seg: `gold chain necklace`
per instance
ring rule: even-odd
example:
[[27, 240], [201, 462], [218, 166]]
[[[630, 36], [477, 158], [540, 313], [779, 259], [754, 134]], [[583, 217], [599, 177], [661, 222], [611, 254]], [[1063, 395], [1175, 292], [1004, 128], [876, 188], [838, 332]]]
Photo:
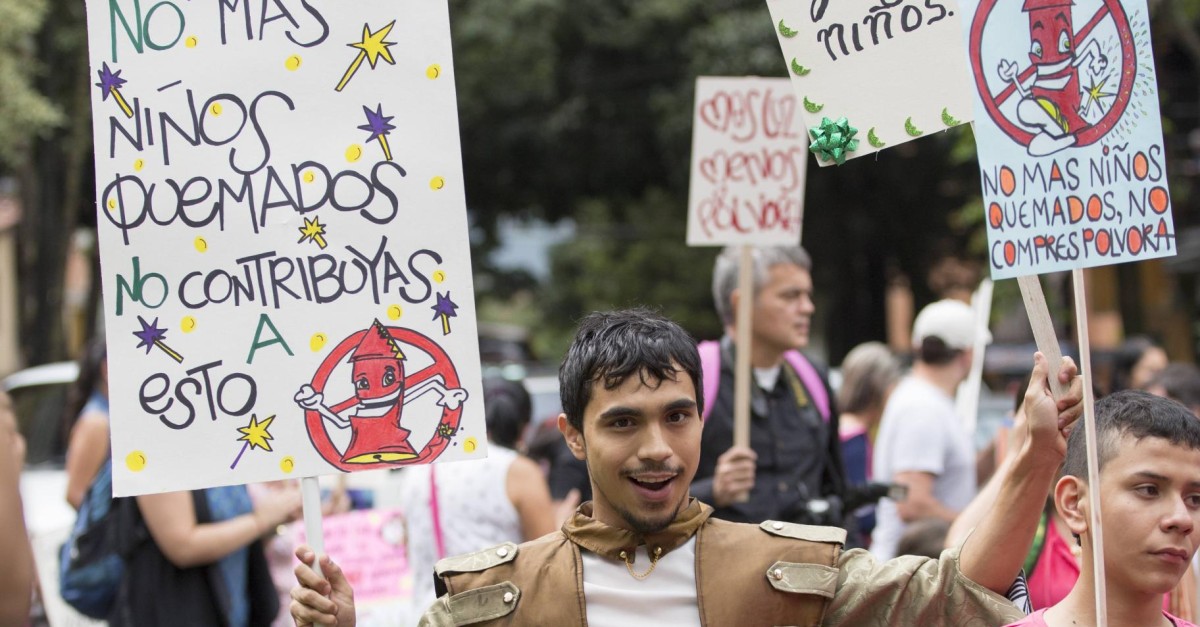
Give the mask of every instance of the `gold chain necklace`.
[[644, 580], [653, 572], [662, 553], [662, 547], [656, 547], [653, 554], [650, 558], [650, 568], [645, 572], [640, 574], [634, 571], [632, 564], [632, 559], [628, 552], [622, 550], [618, 555], [624, 562], [630, 575], [639, 580]]

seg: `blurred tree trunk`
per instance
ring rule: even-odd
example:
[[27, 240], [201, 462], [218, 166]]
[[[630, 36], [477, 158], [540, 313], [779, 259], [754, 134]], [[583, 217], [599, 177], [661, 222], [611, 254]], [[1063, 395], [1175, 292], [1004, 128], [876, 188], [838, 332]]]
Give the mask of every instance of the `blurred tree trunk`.
[[63, 112], [64, 124], [33, 139], [26, 158], [15, 166], [25, 215], [19, 227], [18, 268], [20, 276], [20, 297], [19, 310], [22, 353], [25, 363], [31, 365], [68, 358], [64, 320], [64, 276], [67, 251], [75, 229], [92, 204], [93, 177], [90, 170], [92, 150], [85, 18], [83, 3], [54, 0], [49, 8], [53, 19], [47, 20], [38, 36], [38, 58], [46, 71], [36, 78], [36, 89]]

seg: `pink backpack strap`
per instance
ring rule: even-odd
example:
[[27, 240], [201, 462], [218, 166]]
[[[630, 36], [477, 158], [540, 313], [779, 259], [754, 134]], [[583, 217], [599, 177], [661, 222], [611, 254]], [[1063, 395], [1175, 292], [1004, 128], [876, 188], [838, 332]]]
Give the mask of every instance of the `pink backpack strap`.
[[706, 420], [711, 412], [715, 402], [715, 398], [718, 392], [720, 376], [720, 346], [719, 341], [709, 341], [699, 342], [698, 347], [702, 372], [703, 397], [702, 420]]
[[436, 555], [436, 559], [440, 560], [446, 557], [446, 552], [440, 517], [440, 513], [438, 499], [438, 492], [435, 474], [435, 464], [429, 464], [429, 479], [430, 497], [429, 504]]
[[793, 350], [785, 353], [785, 359], [796, 372], [824, 420], [828, 422], [831, 417], [831, 413], [828, 392], [820, 375], [812, 364], [798, 351]]

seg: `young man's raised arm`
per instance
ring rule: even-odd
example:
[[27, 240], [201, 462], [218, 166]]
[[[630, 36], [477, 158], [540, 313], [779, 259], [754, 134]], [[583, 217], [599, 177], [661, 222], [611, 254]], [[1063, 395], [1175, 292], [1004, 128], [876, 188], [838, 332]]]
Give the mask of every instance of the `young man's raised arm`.
[[960, 570], [968, 578], [1000, 594], [1004, 594], [1016, 579], [1034, 537], [1044, 503], [1066, 453], [1067, 436], [1082, 413], [1082, 382], [1073, 361], [1065, 357], [1057, 375], [1060, 381], [1070, 385], [1068, 393], [1056, 402], [1049, 389], [1049, 364], [1041, 353], [1037, 352], [1031, 382], [1025, 398], [1028, 436], [1020, 450], [1013, 453], [1014, 457], [1009, 475], [1000, 487], [995, 504], [980, 522], [960, 551]]

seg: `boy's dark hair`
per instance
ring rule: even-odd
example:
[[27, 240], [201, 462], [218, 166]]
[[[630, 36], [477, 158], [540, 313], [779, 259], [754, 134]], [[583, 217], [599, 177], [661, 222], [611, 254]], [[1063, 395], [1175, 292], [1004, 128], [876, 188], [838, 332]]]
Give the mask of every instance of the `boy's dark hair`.
[[529, 422], [532, 412], [532, 403], [529, 395], [522, 383], [499, 378], [488, 378], [483, 381], [483, 389], [486, 425], [489, 441], [514, 450]]
[[600, 380], [606, 389], [616, 388], [632, 375], [639, 375], [643, 382], [659, 383], [663, 380], [677, 376], [681, 371], [690, 377], [694, 386], [697, 405], [703, 407], [700, 360], [694, 339], [674, 322], [648, 309], [638, 308], [611, 312], [593, 312], [580, 322], [576, 335], [559, 369], [560, 394], [563, 410], [569, 423], [578, 431], [583, 431], [583, 412], [591, 398], [593, 384]]
[[[1127, 434], [1139, 441], [1148, 437], [1162, 438], [1174, 445], [1196, 450], [1200, 448], [1200, 420], [1179, 402], [1136, 390], [1124, 390], [1105, 397], [1097, 402], [1095, 407], [1099, 465], [1101, 470], [1117, 453], [1118, 441]], [[1062, 474], [1087, 480], [1086, 442], [1083, 424], [1074, 427], [1068, 441], [1067, 452]]]

